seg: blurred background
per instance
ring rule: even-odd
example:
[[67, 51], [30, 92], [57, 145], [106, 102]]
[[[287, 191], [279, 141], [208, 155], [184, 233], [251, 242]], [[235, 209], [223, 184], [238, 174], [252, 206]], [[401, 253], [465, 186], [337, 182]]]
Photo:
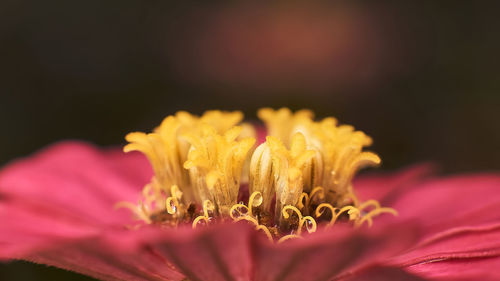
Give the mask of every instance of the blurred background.
[[[150, 131], [167, 115], [183, 109], [199, 114], [208, 109], [243, 110], [248, 119], [256, 119], [255, 111], [262, 106], [313, 109], [319, 117], [334, 116], [344, 123], [352, 124], [372, 136], [375, 141], [373, 148], [383, 159], [382, 170], [390, 170], [428, 160], [439, 165], [444, 173], [500, 170], [500, 28], [499, 5], [495, 3], [443, 1], [288, 1], [243, 3], [216, 1], [195, 2], [185, 1], [175, 4], [170, 1], [66, 1], [2, 0], [0, 4], [0, 130], [0, 164], [5, 164], [16, 157], [25, 156], [51, 143], [67, 139], [81, 139], [103, 146], [122, 145], [127, 131]], [[0, 280], [93, 280], [69, 272], [22, 262], [0, 264]]]

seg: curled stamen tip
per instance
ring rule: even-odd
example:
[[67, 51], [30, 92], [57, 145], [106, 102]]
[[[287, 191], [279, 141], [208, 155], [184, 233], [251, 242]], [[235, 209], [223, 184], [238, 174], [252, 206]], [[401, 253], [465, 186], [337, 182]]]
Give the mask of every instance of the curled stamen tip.
[[347, 213], [348, 213], [349, 217], [350, 220], [354, 220], [360, 217], [360, 212], [359, 210], [355, 208], [350, 208], [352, 209], [349, 209]]
[[202, 216], [200, 216], [196, 217], [193, 221], [192, 226], [193, 229], [197, 228], [197, 226], [201, 223], [199, 222], [204, 221], [206, 225], [207, 223], [208, 225], [208, 219], [206, 217]]
[[387, 208], [388, 210], [386, 212], [391, 214], [395, 216], [398, 216], [399, 215], [398, 211], [392, 208]]
[[252, 193], [249, 200], [249, 207], [259, 207], [263, 202], [263, 197], [261, 193], [262, 192], [256, 191]]
[[[236, 204], [231, 207], [229, 214], [230, 217], [235, 220], [241, 217], [247, 213], [248, 213], [248, 208], [246, 205], [242, 204]], [[243, 210], [245, 211], [242, 211]]]
[[288, 234], [290, 235], [286, 235], [280, 238], [277, 243], [279, 244], [289, 240], [296, 239], [303, 239], [303, 237], [299, 235], [295, 234]]

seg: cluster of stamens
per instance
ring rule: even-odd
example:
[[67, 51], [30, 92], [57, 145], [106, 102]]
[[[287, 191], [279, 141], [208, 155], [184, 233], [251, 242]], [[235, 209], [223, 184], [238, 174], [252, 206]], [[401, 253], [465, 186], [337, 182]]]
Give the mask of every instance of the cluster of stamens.
[[378, 165], [381, 159], [374, 153], [362, 150], [372, 142], [370, 137], [348, 125], [338, 125], [334, 117], [315, 122], [312, 111], [303, 110], [293, 113], [285, 108], [276, 111], [268, 108], [259, 110], [258, 115], [267, 127], [268, 135], [265, 142], [255, 146], [255, 129], [249, 124], [241, 122], [244, 114], [236, 112], [207, 111], [200, 118], [183, 111], [167, 118], [150, 134], [135, 132], [127, 135], [126, 140], [130, 143], [123, 148], [125, 152], [136, 150], [146, 154], [153, 168], [154, 177], [143, 189], [142, 198], [137, 205], [121, 201], [120, 206], [130, 208], [143, 223], [172, 227], [182, 224], [191, 224], [193, 228], [211, 224], [218, 221], [248, 222], [271, 240], [280, 242], [294, 238], [300, 238], [303, 232], [313, 233], [322, 225], [328, 228], [341, 221], [357, 227], [366, 224], [371, 227], [373, 217], [383, 213], [397, 214], [394, 209], [381, 207], [375, 199], [359, 203], [352, 186], [352, 179], [359, 168]]

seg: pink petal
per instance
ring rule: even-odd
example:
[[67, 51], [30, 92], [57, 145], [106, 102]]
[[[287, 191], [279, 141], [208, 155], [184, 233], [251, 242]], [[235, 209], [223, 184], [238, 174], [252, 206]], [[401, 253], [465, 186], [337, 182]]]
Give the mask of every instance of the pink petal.
[[[128, 211], [113, 211], [113, 205], [120, 201], [133, 201], [138, 197], [140, 188], [151, 178], [151, 169], [141, 154], [125, 155], [117, 150], [101, 151], [86, 144], [71, 142], [53, 146], [31, 158], [15, 162], [0, 172], [0, 259], [23, 258], [58, 266], [106, 280], [181, 280], [185, 276], [192, 280], [314, 280], [318, 279], [362, 277], [374, 265], [384, 263], [408, 268], [425, 276], [434, 276], [433, 268], [456, 266], [453, 261], [467, 261], [489, 265], [485, 258], [500, 256], [500, 202], [499, 197], [500, 175], [482, 175], [453, 177], [422, 182], [422, 177], [429, 169], [418, 168], [388, 177], [368, 177], [354, 183], [362, 199], [380, 199], [384, 205], [396, 208], [401, 214], [397, 219], [386, 217], [376, 219], [374, 229], [345, 230], [340, 226], [328, 231], [320, 231], [303, 239], [278, 245], [271, 244], [246, 224], [225, 224], [197, 230], [185, 226], [175, 230], [146, 227], [137, 231], [125, 230], [123, 226], [131, 222]], [[412, 243], [415, 232], [403, 223], [399, 229], [389, 221], [412, 221], [418, 224], [423, 230], [419, 243]], [[471, 265], [470, 276], [476, 274]], [[410, 249], [401, 255], [403, 249]]]
[[474, 280], [489, 281], [493, 281], [500, 280], [500, 272], [498, 269], [500, 266], [500, 257], [495, 257], [491, 258], [467, 259], [450, 260], [433, 263], [427, 263], [419, 264], [409, 267], [408, 271], [433, 280], [476, 281]]
[[434, 233], [454, 227], [479, 225], [487, 223], [500, 222], [500, 175], [485, 174], [479, 175], [456, 176], [440, 179], [430, 180], [411, 189], [395, 198], [390, 206], [399, 211], [399, 220], [409, 219], [416, 220], [430, 233]]
[[17, 205], [10, 202], [3, 202], [0, 205], [0, 235], [0, 259], [21, 258], [33, 252], [53, 247], [63, 242], [88, 237], [94, 236], [101, 231], [100, 229], [83, 223], [77, 219], [67, 216], [54, 214], [43, 209], [35, 209], [19, 208]]
[[[133, 256], [125, 255], [122, 251], [111, 246], [111, 240], [105, 240], [97, 236], [95, 240], [91, 238], [64, 244], [60, 243], [59, 247], [56, 247], [48, 251], [43, 251], [26, 258], [29, 260], [63, 268], [104, 280], [184, 280], [185, 278], [180, 272], [167, 261], [163, 259], [159, 259], [155, 254], [148, 250], [135, 251]], [[117, 239], [120, 235], [119, 233], [115, 233]]]
[[[126, 155], [115, 150], [101, 151], [85, 143], [73, 142], [65, 142], [50, 147], [32, 157], [16, 161], [3, 169], [0, 173], [0, 240], [0, 259], [13, 258], [26, 255], [31, 252], [49, 248], [60, 243], [95, 235], [111, 228], [122, 228], [131, 222], [131, 213], [127, 210], [114, 210], [113, 206], [119, 201], [134, 200], [139, 196], [140, 182], [145, 183], [151, 174], [150, 168], [139, 154]], [[135, 174], [132, 171], [134, 162], [138, 164]]]
[[124, 153], [121, 147], [117, 147], [100, 151], [103, 153], [103, 157], [106, 161], [108, 167], [116, 171], [116, 173], [123, 177], [132, 185], [140, 189], [151, 180], [153, 173], [151, 166], [147, 158], [141, 153], [136, 151], [132, 152]]
[[257, 136], [256, 145], [258, 145], [265, 142], [266, 141], [267, 131], [265, 127], [261, 126], [256, 126], [254, 125], [256, 129]]
[[[23, 204], [45, 205], [56, 213], [76, 215], [93, 223], [120, 224], [130, 220], [130, 215], [126, 210], [116, 211], [112, 207], [119, 201], [135, 201], [139, 195], [138, 191], [148, 180], [145, 176], [148, 167], [137, 154], [125, 155], [118, 152], [103, 152], [87, 144], [75, 142], [65, 142], [50, 147], [30, 158], [15, 161], [0, 172], [0, 194]], [[132, 161], [137, 161], [137, 172], [131, 177]]]
[[424, 268], [428, 265], [434, 267], [440, 263], [446, 263], [451, 260], [459, 260], [500, 256], [500, 196], [500, 176], [485, 174], [481, 175], [457, 176], [447, 178], [430, 180], [394, 198], [393, 207], [401, 213], [397, 220], [413, 220], [420, 226], [423, 232], [420, 242], [403, 254], [392, 259], [390, 263], [397, 266], [413, 266], [418, 264], [420, 268]]
[[500, 256], [500, 223], [490, 225], [481, 227], [465, 227], [452, 229], [438, 234], [417, 244], [413, 249], [404, 254], [393, 259], [393, 264], [401, 266], [408, 266], [426, 262], [433, 262], [452, 259], [466, 259], [482, 257], [491, 257]]
[[426, 280], [421, 277], [411, 274], [399, 268], [387, 267], [378, 266], [374, 266], [363, 271], [358, 273], [353, 276], [349, 276], [345, 278], [339, 280], [346, 281], [385, 281], [389, 280], [406, 281], [421, 281]]
[[402, 193], [409, 189], [416, 187], [418, 183], [431, 174], [432, 174], [435, 169], [433, 165], [429, 164], [418, 164], [420, 165], [415, 165], [396, 172], [376, 173], [358, 176], [353, 183], [354, 189], [359, 198], [363, 201], [373, 199], [380, 201], [388, 201], [390, 198]]
[[301, 239], [291, 241], [276, 245], [257, 240], [253, 247], [255, 263], [256, 261], [254, 280], [329, 280], [334, 277], [339, 278], [350, 275], [374, 264], [378, 263], [408, 247], [414, 240], [414, 233], [409, 225], [394, 225], [390, 228], [361, 229], [356, 231], [350, 228], [337, 227], [327, 231], [320, 231]]
[[[246, 224], [238, 224], [229, 223], [194, 231], [191, 229], [180, 229], [174, 232], [168, 237], [164, 236], [149, 246], [175, 265], [185, 274], [188, 279], [193, 281], [200, 280], [249, 280], [252, 271], [251, 242], [253, 238], [256, 234], [252, 227]], [[149, 240], [144, 243], [151, 243]]]
[[[190, 280], [249, 280], [252, 268], [250, 253], [251, 238], [255, 233], [250, 225], [227, 223], [215, 227], [201, 228], [194, 230], [189, 226], [176, 229], [161, 229], [157, 227], [145, 227], [135, 231], [109, 231], [96, 239], [84, 239], [70, 243], [66, 243], [50, 250], [32, 255], [29, 259], [64, 268], [106, 280], [183, 280], [186, 276]], [[181, 269], [186, 275], [180, 274]]]

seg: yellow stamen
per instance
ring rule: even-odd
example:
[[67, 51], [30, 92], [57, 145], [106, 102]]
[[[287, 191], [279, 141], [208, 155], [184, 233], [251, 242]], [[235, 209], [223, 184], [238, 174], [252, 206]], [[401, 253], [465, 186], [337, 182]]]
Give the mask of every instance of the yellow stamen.
[[366, 208], [371, 206], [376, 209], [381, 207], [379, 202], [375, 200], [371, 199], [372, 200], [368, 200], [359, 205], [358, 208], [361, 212], [362, 211]]
[[251, 158], [250, 164], [249, 183], [249, 192], [251, 193], [258, 192], [263, 195], [263, 202], [261, 208], [264, 210], [269, 212], [271, 208], [271, 203], [275, 193], [275, 182], [273, 174], [273, 168], [271, 155], [271, 151], [267, 143], [263, 143], [257, 147]]
[[310, 207], [312, 200], [313, 202], [316, 198], [319, 200], [323, 200], [325, 196], [324, 195], [324, 189], [321, 187], [315, 187], [310, 193], [310, 194], [304, 192], [300, 197], [297, 206], [304, 214], [308, 214], [311, 206]]
[[312, 134], [318, 143], [324, 160], [323, 186], [327, 191], [327, 200], [331, 202], [343, 200], [345, 195], [353, 192], [351, 184], [352, 179], [357, 171], [366, 166], [378, 165], [381, 159], [375, 154], [371, 152], [362, 152], [363, 147], [371, 144], [372, 140], [362, 132], [358, 131], [354, 131], [354, 127], [345, 125], [339, 126], [336, 125], [336, 120], [328, 118], [319, 123], [315, 123], [312, 127]]
[[215, 209], [215, 207], [213, 203], [209, 200], [205, 200], [203, 203], [203, 215], [201, 215], [197, 217], [193, 220], [192, 227], [195, 228], [196, 228], [199, 223], [199, 222], [204, 221], [207, 226], [210, 222], [212, 217], [210, 213], [214, 211]]
[[299, 132], [292, 137], [290, 150], [287, 150], [281, 141], [273, 137], [267, 137], [266, 143], [268, 144], [271, 151], [275, 190], [276, 188], [276, 211], [279, 212], [287, 205], [296, 206], [303, 191], [302, 170], [304, 164], [314, 156], [315, 152], [306, 149], [306, 144], [304, 136]]
[[[398, 214], [394, 209], [382, 207], [374, 200], [360, 202], [356, 196], [351, 181], [361, 167], [379, 165], [380, 159], [375, 153], [363, 151], [364, 147], [371, 145], [372, 141], [370, 137], [348, 125], [338, 125], [336, 118], [326, 118], [318, 122], [313, 120], [314, 114], [308, 110], [293, 112], [285, 108], [274, 110], [265, 108], [259, 111], [258, 116], [266, 123], [269, 135], [264, 143], [255, 148], [255, 129], [249, 124], [241, 122], [244, 115], [240, 112], [207, 111], [201, 117], [182, 111], [167, 117], [151, 134], [136, 132], [126, 135], [128, 143], [124, 148], [125, 152], [137, 150], [146, 155], [155, 173], [150, 182], [143, 188], [142, 197], [137, 204], [122, 202], [116, 206], [130, 209], [137, 218], [148, 224], [157, 224], [163, 226], [175, 226], [180, 223], [191, 222], [194, 229], [201, 224], [209, 225], [215, 219], [224, 220], [229, 217], [236, 221], [246, 221], [254, 225], [257, 230], [264, 232], [270, 240], [277, 239], [284, 233], [290, 233], [281, 237], [278, 242], [300, 237], [305, 228], [309, 233], [317, 230], [317, 220], [325, 220], [327, 208], [332, 215], [325, 227], [333, 226], [342, 215], [348, 214], [355, 228], [365, 224], [371, 226], [375, 216], [385, 213]], [[248, 205], [237, 203], [240, 185], [248, 183], [250, 195]], [[276, 198], [275, 214], [271, 214], [271, 202]], [[202, 214], [197, 216], [196, 211], [202, 205]]]
[[321, 203], [316, 209], [316, 217], [318, 218], [322, 216], [324, 212], [323, 209], [329, 209], [331, 213], [331, 218], [329, 222], [326, 226], [326, 227], [330, 227], [334, 225], [341, 214], [347, 212], [349, 216], [349, 220], [356, 220], [359, 218], [360, 212], [356, 207], [350, 206], [346, 206], [340, 209], [336, 208], [334, 208], [331, 204], [325, 203]]
[[164, 209], [164, 195], [162, 191], [158, 188], [159, 184], [157, 182], [155, 178], [153, 178], [152, 182], [146, 185], [145, 186], [142, 191], [142, 195], [143, 199], [138, 201], [137, 206], [129, 202], [120, 202], [115, 205], [115, 208], [126, 208], [131, 210], [138, 219], [143, 221], [147, 224], [150, 224], [154, 222], [153, 216], [158, 213], [161, 213]]
[[282, 108], [276, 111], [272, 109], [268, 108], [263, 108], [258, 111], [258, 116], [266, 125], [268, 131], [268, 135], [275, 137], [282, 141], [286, 146], [289, 146], [293, 135], [296, 131], [295, 128], [300, 124], [315, 117], [314, 114], [311, 110], [301, 110], [293, 113], [287, 108]]
[[367, 222], [368, 226], [371, 227], [373, 223], [372, 219], [374, 217], [384, 213], [388, 213], [393, 215], [397, 217], [398, 213], [395, 209], [391, 208], [383, 207], [379, 207], [372, 210], [366, 214], [361, 217], [360, 219], [355, 222], [355, 227], [359, 227], [365, 222]]
[[[273, 241], [273, 239], [268, 227], [259, 223], [258, 218], [255, 217], [253, 213], [253, 208], [259, 207], [262, 204], [263, 200], [262, 194], [259, 192], [253, 192], [249, 199], [248, 206], [241, 204], [235, 204], [231, 209], [229, 214], [232, 219], [236, 222], [244, 220], [252, 223], [256, 226], [256, 230], [264, 232], [270, 241]], [[244, 212], [241, 211], [243, 208]]]
[[115, 204], [114, 208], [116, 209], [125, 208], [131, 210], [133, 214], [137, 217], [138, 220], [142, 220], [147, 224], [153, 223], [152, 222], [150, 218], [150, 213], [146, 206], [140, 201], [137, 205], [133, 204], [134, 203], [122, 201]]
[[288, 205], [283, 208], [282, 212], [281, 212], [284, 219], [288, 220], [292, 217], [291, 216], [287, 211], [292, 211], [292, 213], [295, 213], [298, 219], [298, 225], [296, 230], [296, 234], [299, 235], [303, 232], [302, 231], [303, 227], [305, 226], [308, 233], [312, 233], [316, 231], [317, 229], [317, 225], [315, 219], [310, 216], [303, 216], [301, 212], [294, 206], [293, 206]]
[[124, 152], [137, 150], [145, 154], [148, 158], [153, 168], [155, 174], [155, 178], [158, 184], [155, 188], [168, 193], [171, 186], [175, 184], [183, 186], [187, 185], [187, 174], [182, 167], [182, 160], [179, 156], [179, 146], [177, 140], [177, 131], [181, 124], [172, 116], [165, 119], [157, 130], [153, 133], [148, 134], [137, 132], [128, 134], [125, 139], [131, 143], [124, 147]]
[[172, 215], [176, 214], [181, 215], [181, 214], [184, 210], [181, 209], [182, 207], [179, 201], [180, 201], [181, 197], [182, 197], [182, 193], [179, 189], [177, 185], [173, 185], [171, 188], [171, 196], [166, 199], [166, 208], [168, 213]]
[[211, 126], [205, 126], [201, 137], [190, 134], [184, 136], [192, 146], [188, 154], [188, 159], [184, 164], [184, 168], [189, 170], [191, 181], [201, 200], [210, 200], [214, 202], [215, 206], [215, 210], [218, 215], [229, 215], [230, 208], [236, 203], [240, 185], [240, 180], [243, 166], [248, 152], [252, 147], [255, 142], [255, 138], [246, 138], [236, 142], [236, 139], [241, 131], [241, 127], [234, 127], [226, 132], [224, 135], [219, 135]]
[[255, 218], [248, 216], [242, 216], [235, 219], [234, 218], [234, 222], [238, 222], [244, 220], [249, 222], [255, 225], [255, 229], [258, 231], [262, 231], [270, 241], [274, 241], [273, 238], [273, 237], [267, 226], [260, 224], [259, 223]]
[[[231, 207], [230, 212], [229, 214], [232, 219], [236, 219], [242, 216], [248, 216], [253, 218], [254, 217], [253, 212], [253, 208], [259, 207], [262, 204], [263, 200], [262, 194], [259, 192], [253, 192], [250, 197], [249, 200], [248, 206], [247, 206], [243, 204], [235, 204]], [[245, 212], [241, 212], [241, 208], [245, 210]]]
[[277, 243], [279, 244], [292, 239], [302, 239], [303, 237], [299, 235], [295, 234], [288, 234], [290, 235], [286, 235], [280, 238]]

